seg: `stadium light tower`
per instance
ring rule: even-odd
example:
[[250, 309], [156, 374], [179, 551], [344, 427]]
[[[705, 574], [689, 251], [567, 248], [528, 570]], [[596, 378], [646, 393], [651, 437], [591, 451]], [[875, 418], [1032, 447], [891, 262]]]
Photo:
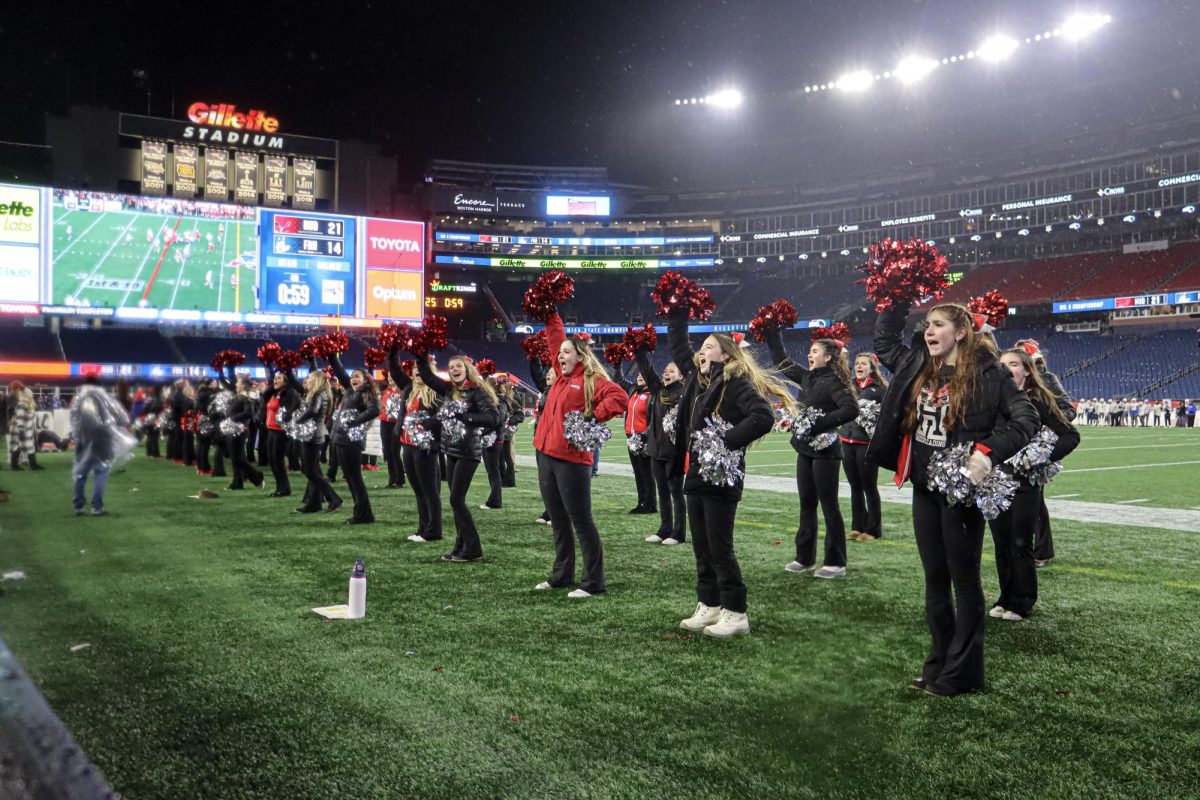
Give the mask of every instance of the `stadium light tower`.
[[1110, 15], [1097, 13], [1076, 13], [1063, 22], [1061, 29], [1063, 37], [1072, 41], [1078, 41], [1094, 33], [1112, 20]]
[[919, 82], [938, 66], [939, 62], [935, 59], [922, 56], [910, 56], [901, 61], [891, 73], [904, 84], [911, 84]]
[[990, 37], [980, 44], [976, 51], [977, 56], [984, 61], [995, 63], [1005, 60], [1019, 47], [1019, 41], [1005, 34], [997, 34]]
[[843, 75], [836, 82], [836, 88], [846, 92], [860, 92], [865, 91], [871, 87], [875, 79], [870, 71], [860, 70]]

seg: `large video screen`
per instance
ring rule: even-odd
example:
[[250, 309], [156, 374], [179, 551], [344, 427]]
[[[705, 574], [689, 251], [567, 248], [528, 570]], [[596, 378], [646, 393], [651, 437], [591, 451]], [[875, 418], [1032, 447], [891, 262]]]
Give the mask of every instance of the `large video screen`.
[[546, 195], [546, 215], [552, 217], [607, 217], [611, 215], [611, 198], [607, 196], [558, 195]]
[[260, 216], [260, 255], [263, 268], [261, 284], [260, 309], [266, 311], [329, 315], [356, 316], [357, 281], [355, 258], [356, 250], [356, 218], [305, 212], [263, 210]]

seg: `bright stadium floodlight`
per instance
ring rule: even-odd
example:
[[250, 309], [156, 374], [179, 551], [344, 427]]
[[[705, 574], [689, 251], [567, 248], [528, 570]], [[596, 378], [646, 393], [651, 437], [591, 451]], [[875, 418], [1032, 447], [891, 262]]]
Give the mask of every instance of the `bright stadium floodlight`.
[[744, 99], [741, 91], [735, 88], [729, 88], [717, 92], [707, 96], [707, 103], [722, 109], [734, 109], [741, 105]]
[[920, 81], [938, 66], [939, 62], [935, 59], [922, 56], [911, 56], [903, 59], [891, 73], [905, 84], [912, 84]]
[[1078, 41], [1094, 33], [1112, 20], [1110, 15], [1096, 13], [1078, 13], [1071, 16], [1060, 25], [1063, 37], [1071, 41]]
[[874, 82], [873, 74], [865, 70], [861, 70], [848, 73], [839, 78], [836, 82], [836, 88], [842, 91], [849, 92], [860, 92], [868, 90]]
[[995, 34], [980, 44], [976, 51], [977, 56], [984, 61], [995, 63], [1005, 60], [1019, 47], [1019, 42], [1011, 37], [1004, 34]]

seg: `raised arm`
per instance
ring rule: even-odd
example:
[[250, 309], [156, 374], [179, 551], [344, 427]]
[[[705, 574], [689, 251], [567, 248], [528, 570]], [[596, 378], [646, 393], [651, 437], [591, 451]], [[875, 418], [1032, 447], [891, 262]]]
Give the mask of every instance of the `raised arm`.
[[218, 377], [222, 385], [229, 391], [236, 391], [236, 377], [233, 365], [225, 365], [224, 369], [218, 371]]
[[350, 390], [350, 379], [340, 359], [340, 354], [336, 353], [331, 353], [327, 359], [329, 364], [334, 371], [338, 383], [346, 390]]
[[547, 318], [545, 324], [545, 332], [548, 349], [552, 359], [556, 359], [563, 343], [567, 339], [563, 321], [559, 313], [555, 310]]
[[547, 390], [546, 369], [544, 365], [539, 358], [535, 357], [529, 360], [531, 379], [533, 384], [539, 393], [543, 393]]
[[428, 358], [422, 357], [416, 358], [416, 366], [419, 374], [425, 384], [433, 391], [437, 394], [443, 397], [449, 396], [453, 390], [453, 384], [449, 381], [443, 379], [435, 374], [430, 366]]
[[388, 352], [387, 359], [387, 364], [389, 376], [394, 381], [401, 392], [406, 391], [412, 384], [412, 380], [408, 375], [401, 367], [399, 362], [397, 350], [393, 349]]
[[688, 309], [674, 309], [668, 316], [668, 342], [672, 360], [685, 378], [695, 370], [694, 354], [688, 336]]
[[635, 363], [644, 381], [651, 392], [657, 393], [662, 389], [663, 383], [660, 375], [656, 372], [652, 363], [650, 360], [648, 351], [641, 349], [635, 353]]
[[778, 370], [790, 380], [797, 382], [803, 379], [803, 375], [809, 371], [804, 366], [791, 360], [787, 355], [783, 340], [783, 333], [781, 329], [775, 328], [766, 332], [766, 340], [771, 354], [772, 360]]
[[899, 363], [910, 349], [903, 341], [906, 320], [910, 309], [907, 304], [878, 314], [875, 325], [874, 350], [881, 363], [894, 373]]

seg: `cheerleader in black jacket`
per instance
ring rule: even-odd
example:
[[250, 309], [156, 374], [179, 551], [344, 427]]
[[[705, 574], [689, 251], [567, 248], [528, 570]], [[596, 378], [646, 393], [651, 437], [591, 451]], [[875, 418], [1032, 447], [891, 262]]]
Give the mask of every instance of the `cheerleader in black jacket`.
[[505, 433], [512, 410], [506, 399], [501, 396], [498, 385], [493, 375], [483, 380], [492, 390], [496, 397], [497, 421], [496, 426], [490, 430], [482, 430], [481, 437], [491, 442], [490, 446], [481, 441], [483, 460], [490, 490], [487, 500], [479, 506], [481, 510], [497, 510], [503, 507], [502, 464], [502, 452], [505, 447]]
[[815, 577], [829, 579], [841, 578], [846, 574], [845, 528], [838, 497], [838, 482], [843, 452], [838, 441], [818, 451], [808, 442], [811, 437], [830, 431], [857, 417], [858, 408], [843, 344], [834, 339], [817, 339], [812, 342], [807, 356], [808, 368], [788, 359], [783, 343], [781, 330], [777, 328], [768, 333], [767, 342], [776, 365], [784, 375], [800, 387], [798, 399], [801, 406], [816, 408], [823, 412], [803, 439], [793, 434], [790, 442], [797, 453], [797, 480], [800, 510], [800, 518], [795, 540], [796, 559], [784, 566], [789, 572], [802, 573], [816, 567], [817, 529], [817, 507], [821, 508], [825, 524], [824, 564], [815, 572]]
[[143, 415], [149, 422], [145, 429], [146, 434], [145, 447], [147, 458], [161, 458], [160, 435], [157, 425], [157, 419], [164, 409], [160, 386], [147, 386], [146, 391], [147, 396], [143, 411]]
[[656, 373], [646, 350], [640, 349], [635, 353], [638, 370], [650, 393], [645, 453], [649, 457], [651, 474], [657, 492], [660, 523], [657, 531], [645, 538], [646, 542], [673, 545], [686, 541], [686, 526], [682, 463], [676, 460], [678, 451], [662, 426], [668, 414], [677, 414], [684, 385], [681, 372], [674, 362], [668, 363], [660, 376]]
[[192, 465], [195, 456], [190, 454], [191, 448], [186, 446], [189, 435], [183, 428], [182, 422], [185, 414], [193, 409], [195, 405], [191, 393], [191, 387], [188, 381], [181, 379], [173, 384], [169, 405], [171, 409], [174, 424], [168, 435], [167, 457], [175, 463]]
[[332, 453], [341, 469], [354, 502], [353, 514], [346, 520], [346, 524], [369, 524], [375, 521], [366, 486], [362, 477], [362, 462], [365, 428], [372, 420], [378, 418], [380, 412], [378, 391], [374, 381], [364, 370], [356, 369], [350, 374], [346, 373], [339, 356], [335, 352], [328, 360], [344, 393], [338, 409], [333, 416], [333, 424], [330, 437]]
[[324, 372], [310, 364], [310, 371], [303, 383], [303, 401], [293, 418], [293, 432], [305, 427], [312, 431], [298, 438], [302, 445], [301, 466], [308, 481], [303, 504], [295, 510], [299, 513], [315, 513], [321, 510], [322, 500], [327, 503], [327, 513], [332, 513], [342, 506], [342, 499], [334, 490], [321, 469], [321, 453], [328, 435], [327, 421], [332, 405], [332, 393]]
[[[439, 472], [440, 428], [436, 415], [440, 404], [438, 396], [424, 383], [419, 374], [412, 376], [400, 366], [395, 349], [388, 354], [389, 375], [400, 391], [403, 403], [396, 423], [402, 450], [401, 457], [407, 480], [415, 496], [418, 513], [418, 532], [406, 538], [417, 543], [442, 540], [443, 536], [441, 494], [441, 480]], [[420, 425], [432, 435], [428, 450], [420, 446], [410, 436], [410, 423], [416, 423], [420, 418], [416, 415], [424, 415]]]
[[195, 393], [195, 401], [196, 409], [207, 418], [208, 422], [204, 426], [204, 433], [198, 430], [195, 435], [196, 465], [198, 475], [212, 475], [214, 471], [210, 456], [213, 432], [211, 418], [209, 409], [216, 392], [212, 381], [205, 380], [198, 384]]
[[684, 488], [697, 570], [697, 605], [692, 616], [679, 622], [681, 628], [719, 637], [747, 634], [751, 630], [747, 614], [746, 589], [734, 551], [733, 538], [737, 507], [742, 495], [742, 481], [733, 486], [710, 484], [701, 476], [696, 453], [690, 453], [692, 433], [705, 427], [709, 417], [718, 417], [733, 426], [724, 436], [724, 444], [731, 450], [744, 449], [771, 431], [775, 420], [772, 401], [794, 411], [794, 401], [784, 382], [759, 367], [741, 346], [738, 339], [726, 334], [711, 334], [704, 341], [698, 353], [692, 351], [687, 332], [688, 310], [684, 308], [672, 311], [667, 321], [671, 355], [684, 377], [674, 443], [679, 463], [690, 457]]
[[881, 313], [876, 322], [875, 351], [894, 377], [883, 399], [875, 433], [867, 454], [883, 467], [895, 471], [897, 486], [911, 477], [913, 484], [913, 527], [924, 570], [926, 617], [931, 636], [931, 651], [920, 676], [909, 687], [946, 697], [984, 689], [984, 597], [979, 574], [984, 524], [981, 512], [974, 505], [949, 507], [944, 496], [927, 488], [927, 467], [941, 449], [960, 443], [975, 443], [968, 464], [973, 482], [979, 483], [995, 463], [1003, 462], [1028, 443], [1038, 428], [1038, 412], [1013, 382], [1010, 373], [978, 341], [976, 325], [983, 325], [958, 304], [940, 304], [927, 311], [922, 343], [909, 347], [902, 342], [907, 305]]
[[[840, 433], [843, 455], [843, 467], [851, 492], [852, 520], [851, 531], [847, 538], [860, 541], [875, 541], [882, 537], [881, 518], [881, 501], [878, 489], [878, 465], [865, 457], [871, 437], [856, 418], [845, 424]], [[879, 368], [877, 356], [872, 353], [860, 353], [854, 360], [855, 385], [859, 402], [880, 402], [888, 385]]]
[[516, 487], [516, 471], [513, 453], [515, 432], [525, 419], [525, 410], [513, 387], [510, 376], [504, 373], [496, 377], [497, 392], [500, 401], [508, 407], [508, 416], [504, 430], [504, 444], [501, 450], [500, 457], [501, 487], [506, 488]]
[[264, 411], [264, 422], [262, 430], [267, 439], [268, 462], [275, 481], [275, 490], [268, 496], [275, 497], [285, 497], [291, 494], [290, 481], [286, 464], [286, 454], [290, 441], [280, 421], [280, 416], [286, 421], [294, 415], [301, 403], [301, 398], [297, 391], [288, 384], [287, 376], [282, 372], [277, 372], [269, 363], [266, 367], [268, 375], [268, 386], [261, 398]]
[[[1034, 544], [1040, 512], [1044, 504], [1042, 486], [1031, 484], [1025, 476], [1015, 474], [1019, 487], [1010, 508], [990, 523], [995, 549], [996, 564], [1001, 590], [995, 605], [989, 612], [990, 616], [1011, 621], [1020, 621], [1031, 613], [1038, 596]], [[1038, 413], [1041, 426], [1050, 428], [1058, 437], [1050, 456], [1050, 461], [1060, 461], [1072, 452], [1080, 443], [1080, 435], [1068, 419], [1067, 413], [1072, 407], [1069, 397], [1055, 395], [1044, 382], [1032, 359], [1023, 348], [1014, 348], [1001, 353], [1000, 362], [1009, 369], [1018, 388], [1024, 390]], [[1012, 475], [1014, 471], [1005, 463], [1004, 469]]]
[[228, 366], [229, 376], [222, 380], [226, 388], [235, 392], [235, 396], [229, 408], [228, 419], [242, 426], [242, 432], [236, 435], [224, 437], [233, 467], [233, 475], [232, 482], [227, 488], [231, 490], [243, 490], [245, 480], [249, 480], [252, 485], [260, 489], [264, 487], [264, 477], [261, 471], [251, 464], [247, 456], [246, 439], [254, 413], [254, 402], [251, 395], [252, 385], [246, 376], [234, 376], [233, 366]]
[[459, 417], [466, 427], [466, 435], [459, 439], [452, 438], [451, 433], [443, 427], [441, 435], [442, 448], [447, 457], [447, 474], [450, 492], [450, 503], [455, 517], [456, 539], [453, 550], [441, 558], [446, 561], [457, 562], [479, 561], [483, 556], [480, 539], [466, 497], [472, 480], [482, 458], [481, 430], [495, 430], [499, 423], [494, 390], [479, 375], [472, 362], [464, 356], [456, 355], [449, 360], [447, 367], [450, 380], [443, 379], [436, 375], [426, 359], [417, 358], [417, 369], [422, 381], [445, 401], [460, 400], [466, 404], [466, 412]]

